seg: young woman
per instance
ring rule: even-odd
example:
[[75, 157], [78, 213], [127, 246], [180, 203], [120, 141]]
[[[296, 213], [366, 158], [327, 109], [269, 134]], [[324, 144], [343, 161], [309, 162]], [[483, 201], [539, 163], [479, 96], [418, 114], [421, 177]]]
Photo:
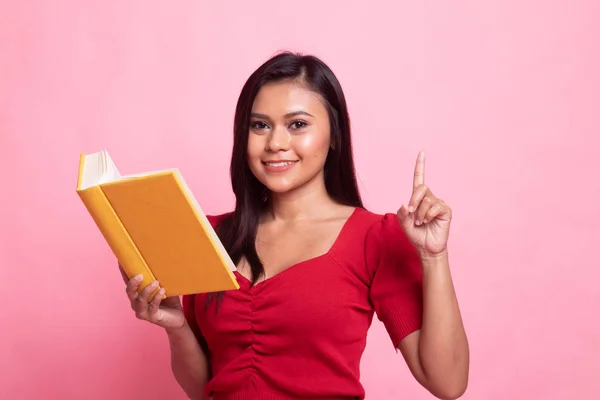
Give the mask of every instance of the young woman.
[[241, 288], [231, 292], [167, 298], [161, 301], [163, 291], [149, 303], [149, 294], [161, 286], [157, 281], [137, 294], [140, 277], [130, 279], [126, 290], [137, 317], [163, 327], [169, 338], [173, 375], [190, 398], [219, 400], [250, 399], [362, 399], [366, 395], [359, 381], [359, 364], [374, 313], [384, 323], [394, 347], [400, 351], [416, 380], [439, 399], [456, 399], [466, 391], [469, 366], [469, 349], [451, 278], [447, 246], [452, 210], [425, 185], [425, 158], [422, 152], [417, 158], [411, 199], [395, 213], [375, 214], [364, 209], [356, 184], [352, 154], [349, 117], [343, 92], [333, 72], [316, 57], [284, 53], [271, 58], [254, 72], [243, 87], [236, 109], [231, 174], [236, 201], [234, 212], [209, 218], [239, 270], [235, 274]]

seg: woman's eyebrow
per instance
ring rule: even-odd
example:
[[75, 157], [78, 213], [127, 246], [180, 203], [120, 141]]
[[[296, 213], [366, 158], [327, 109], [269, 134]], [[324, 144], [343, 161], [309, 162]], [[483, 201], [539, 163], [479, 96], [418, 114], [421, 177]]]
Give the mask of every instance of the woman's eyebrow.
[[[293, 112], [288, 113], [283, 117], [287, 118], [294, 117], [294, 116], [303, 115], [313, 117], [315, 117], [309, 113], [305, 111], [295, 111]], [[253, 113], [255, 112], [251, 113], [251, 117], [255, 118], [264, 119], [270, 119], [270, 117], [264, 114], [260, 113]]]

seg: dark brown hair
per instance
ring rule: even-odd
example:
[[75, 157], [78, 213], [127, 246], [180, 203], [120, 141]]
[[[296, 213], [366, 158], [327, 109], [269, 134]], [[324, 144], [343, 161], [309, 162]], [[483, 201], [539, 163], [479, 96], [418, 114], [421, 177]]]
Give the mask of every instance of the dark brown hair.
[[215, 229], [233, 261], [237, 264], [244, 256], [251, 268], [253, 285], [265, 271], [256, 251], [255, 241], [260, 218], [266, 208], [269, 190], [252, 174], [247, 161], [247, 149], [251, 112], [255, 98], [262, 86], [268, 83], [290, 79], [299, 79], [322, 97], [330, 119], [331, 147], [324, 166], [325, 187], [330, 197], [339, 203], [356, 207], [363, 207], [357, 184], [352, 151], [350, 122], [345, 97], [340, 84], [333, 72], [324, 62], [314, 56], [284, 52], [273, 57], [260, 66], [248, 79], [242, 89], [237, 104], [234, 121], [234, 136], [230, 167], [231, 184], [236, 200], [234, 211], [222, 220]]

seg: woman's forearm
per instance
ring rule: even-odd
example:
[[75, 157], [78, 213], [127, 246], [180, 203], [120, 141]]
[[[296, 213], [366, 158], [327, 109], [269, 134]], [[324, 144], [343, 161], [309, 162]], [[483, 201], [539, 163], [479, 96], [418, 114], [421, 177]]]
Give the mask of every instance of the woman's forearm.
[[419, 358], [426, 378], [434, 387], [451, 388], [450, 392], [456, 394], [450, 397], [460, 396], [466, 389], [468, 381], [469, 361], [469, 348], [451, 276], [447, 251], [436, 257], [421, 257], [423, 272], [423, 299], [424, 303], [423, 322], [419, 343]]
[[185, 324], [183, 327], [167, 331], [170, 346], [171, 356], [171, 367], [176, 380], [190, 399], [197, 400], [205, 400], [204, 389], [208, 380], [209, 374], [209, 368], [207, 359], [194, 334], [189, 325]]

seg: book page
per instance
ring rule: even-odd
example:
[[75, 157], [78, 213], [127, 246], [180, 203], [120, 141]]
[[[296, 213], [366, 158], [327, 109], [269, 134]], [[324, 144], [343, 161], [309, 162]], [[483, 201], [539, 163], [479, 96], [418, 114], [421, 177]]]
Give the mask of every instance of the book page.
[[85, 155], [84, 159], [81, 189], [84, 189], [104, 183], [114, 181], [120, 178], [119, 172], [107, 151], [103, 150], [98, 152]]
[[114, 181], [119, 179], [121, 176], [115, 164], [107, 151], [103, 149], [102, 153], [103, 163], [104, 168], [102, 172], [102, 181], [101, 183]]

